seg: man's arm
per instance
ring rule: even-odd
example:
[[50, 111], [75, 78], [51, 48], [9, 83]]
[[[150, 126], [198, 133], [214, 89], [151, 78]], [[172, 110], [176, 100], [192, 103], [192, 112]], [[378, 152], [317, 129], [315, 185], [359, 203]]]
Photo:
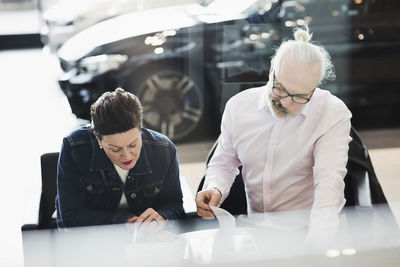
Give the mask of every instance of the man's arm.
[[350, 134], [351, 123], [350, 122], [350, 117], [341, 120], [322, 136], [317, 141], [314, 148], [314, 159], [315, 161], [313, 169], [314, 185], [314, 201], [311, 213], [311, 224], [316, 223], [320, 224], [331, 215], [334, 216], [338, 214], [345, 204], [344, 191], [344, 183], [343, 179], [347, 172], [346, 166], [348, 158], [348, 150], [351, 139]]
[[228, 195], [235, 178], [239, 172], [238, 168], [241, 164], [239, 160], [235, 149], [232, 143], [232, 138], [233, 124], [231, 111], [232, 109], [230, 100], [226, 105], [221, 124], [221, 132], [216, 149], [207, 167], [205, 180], [202, 191], [197, 194], [196, 202], [198, 215], [204, 217], [212, 218], [213, 214], [209, 207], [210, 206], [216, 206], [221, 203]]

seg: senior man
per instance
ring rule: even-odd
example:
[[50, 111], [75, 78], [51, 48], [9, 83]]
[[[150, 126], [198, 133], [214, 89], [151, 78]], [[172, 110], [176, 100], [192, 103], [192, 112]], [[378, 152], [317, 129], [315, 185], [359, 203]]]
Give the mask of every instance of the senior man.
[[242, 175], [245, 186], [249, 214], [260, 212], [311, 209], [311, 216], [327, 212], [339, 213], [345, 203], [343, 179], [347, 171], [348, 145], [350, 141], [351, 113], [343, 102], [329, 92], [316, 87], [324, 81], [335, 78], [334, 70], [328, 53], [322, 46], [312, 43], [308, 28], [297, 28], [294, 33], [294, 40], [284, 41], [273, 56], [267, 85], [246, 90], [232, 97], [226, 105], [221, 124], [221, 133], [216, 150], [208, 166], [203, 190], [196, 195], [197, 214], [205, 219], [215, 217], [209, 206], [218, 206], [228, 195], [234, 179], [239, 172], [237, 167], [242, 166]]

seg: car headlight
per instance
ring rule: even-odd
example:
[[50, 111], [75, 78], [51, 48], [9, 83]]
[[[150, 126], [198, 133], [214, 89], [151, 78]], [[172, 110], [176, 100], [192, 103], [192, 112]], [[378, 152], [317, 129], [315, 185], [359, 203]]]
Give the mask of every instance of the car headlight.
[[128, 59], [127, 55], [114, 54], [110, 55], [102, 54], [104, 55], [101, 55], [89, 57], [82, 59], [79, 65], [80, 73], [89, 74], [94, 74], [98, 75], [109, 71], [117, 69]]

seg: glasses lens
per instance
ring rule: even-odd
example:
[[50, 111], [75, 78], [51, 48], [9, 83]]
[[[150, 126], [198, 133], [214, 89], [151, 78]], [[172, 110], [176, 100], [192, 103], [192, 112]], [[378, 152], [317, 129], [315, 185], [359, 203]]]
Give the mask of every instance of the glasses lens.
[[277, 87], [273, 87], [272, 91], [274, 91], [272, 92], [278, 96], [283, 97], [289, 96], [288, 95], [286, 91], [282, 89]]
[[308, 102], [308, 99], [298, 97], [294, 96], [292, 97], [293, 101], [293, 102], [301, 104], [304, 104]]

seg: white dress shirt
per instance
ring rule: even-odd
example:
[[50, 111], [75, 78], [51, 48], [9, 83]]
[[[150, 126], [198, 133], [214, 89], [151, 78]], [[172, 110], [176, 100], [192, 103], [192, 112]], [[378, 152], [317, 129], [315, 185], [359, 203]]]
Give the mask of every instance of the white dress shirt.
[[207, 168], [205, 183], [203, 189], [216, 188], [222, 193], [221, 202], [227, 197], [234, 179], [239, 172], [237, 168], [242, 164], [242, 175], [245, 186], [249, 214], [260, 212], [286, 210], [312, 209], [311, 212], [323, 209], [333, 210], [338, 213], [345, 204], [343, 179], [347, 171], [346, 166], [348, 158], [348, 145], [351, 140], [349, 135], [351, 126], [350, 119], [352, 115], [343, 102], [326, 90], [316, 89], [311, 99], [298, 114], [284, 119], [276, 117], [267, 103], [267, 90], [270, 90], [272, 84], [270, 82], [265, 86], [246, 90], [232, 97], [226, 105], [221, 124], [221, 133], [216, 150]]

